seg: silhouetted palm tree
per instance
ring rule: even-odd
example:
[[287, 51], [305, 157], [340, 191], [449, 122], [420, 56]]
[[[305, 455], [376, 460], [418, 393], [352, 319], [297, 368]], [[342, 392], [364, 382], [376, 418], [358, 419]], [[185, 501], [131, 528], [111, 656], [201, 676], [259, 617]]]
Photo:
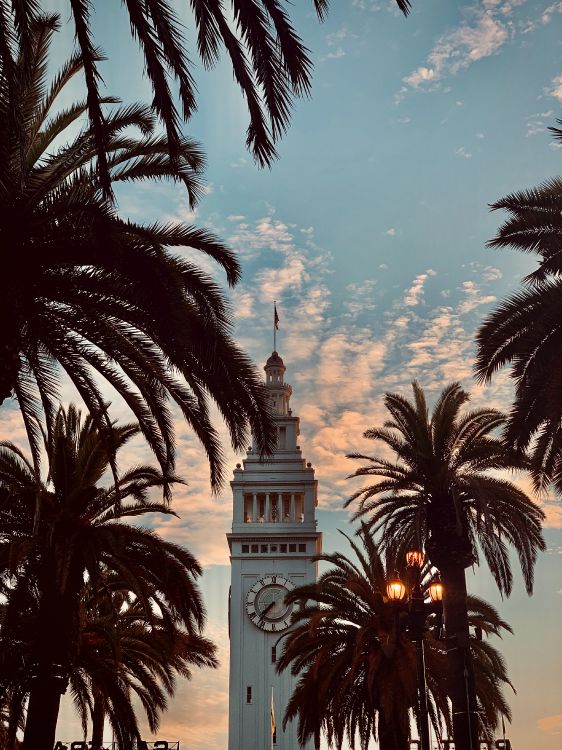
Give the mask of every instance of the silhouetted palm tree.
[[[232, 66], [233, 73], [246, 101], [250, 117], [246, 143], [259, 165], [269, 165], [276, 156], [274, 144], [288, 127], [294, 98], [307, 95], [310, 90], [312, 65], [308, 51], [297, 34], [283, 3], [278, 0], [232, 0], [228, 4], [216, 0], [183, 0], [186, 10], [190, 5], [197, 33], [197, 51], [205, 67], [210, 68], [216, 64], [224, 47]], [[172, 0], [129, 0], [125, 3], [102, 1], [103, 13], [113, 13], [123, 3], [127, 8], [132, 36], [137, 40], [145, 60], [145, 69], [153, 90], [153, 106], [166, 130], [170, 153], [174, 156], [181, 155], [180, 119], [187, 120], [196, 109], [196, 89], [189, 52], [189, 45]], [[69, 12], [74, 21], [76, 38], [84, 64], [84, 73], [88, 94], [88, 110], [98, 155], [102, 187], [107, 195], [112, 191], [106, 156], [107, 136], [99, 86], [100, 78], [98, 67], [100, 56], [91, 31], [92, 14], [98, 4], [93, 0], [68, 0]], [[31, 43], [33, 20], [40, 5], [39, 0], [11, 0], [13, 20], [25, 50]], [[9, 10], [4, 7], [0, 13], [0, 33], [6, 42], [11, 35]], [[313, 0], [317, 15], [322, 20], [328, 12], [329, 0]], [[398, 6], [407, 16], [411, 0], [396, 0]], [[172, 78], [176, 83], [181, 107], [181, 116], [176, 107], [176, 94], [170, 86]]]
[[[512, 579], [508, 545], [518, 554], [528, 594], [532, 592], [534, 565], [538, 550], [545, 550], [541, 527], [544, 514], [534, 502], [511, 482], [497, 475], [499, 471], [525, 469], [527, 464], [524, 455], [509, 453], [494, 432], [503, 426], [505, 417], [494, 409], [480, 409], [460, 413], [469, 396], [457, 383], [442, 390], [430, 417], [423, 391], [418, 384], [413, 383], [414, 403], [398, 394], [387, 393], [384, 402], [392, 418], [381, 427], [367, 430], [364, 437], [381, 442], [395, 455], [394, 459], [353, 454], [348, 457], [368, 462], [350, 476], [375, 477], [377, 481], [358, 490], [345, 505], [359, 499], [359, 508], [354, 517], [365, 519], [369, 529], [381, 532], [383, 548], [400, 561], [408, 548], [424, 547], [431, 562], [441, 572], [445, 587], [444, 612], [447, 637], [458, 647], [450, 650], [449, 669], [449, 692], [453, 704], [455, 744], [458, 750], [469, 750], [466, 710], [474, 711], [476, 702], [467, 643], [469, 638], [465, 568], [478, 561], [480, 549], [501, 592], [511, 593]], [[471, 722], [472, 746], [477, 747], [476, 722]], [[465, 685], [466, 671], [470, 677]]]
[[[208, 232], [184, 224], [138, 224], [120, 219], [113, 206], [103, 199], [93, 166], [97, 147], [91, 129], [76, 130], [88, 105], [84, 101], [56, 111], [57, 99], [70, 79], [84, 68], [79, 56], [73, 57], [47, 87], [46, 74], [49, 45], [58, 19], [51, 15], [35, 21], [29, 28], [26, 51], [12, 39], [0, 55], [0, 232], [3, 254], [3, 290], [0, 296], [0, 403], [14, 392], [21, 408], [35, 462], [39, 460], [40, 438], [36, 424], [41, 405], [46, 412], [48, 428], [56, 409], [59, 366], [70, 377], [91, 413], [108, 426], [105, 400], [96, 373], [115, 389], [135, 415], [164, 472], [173, 469], [174, 435], [170, 401], [174, 401], [203, 445], [210, 460], [212, 485], [218, 488], [222, 479], [222, 449], [209, 415], [212, 400], [227, 424], [233, 447], [239, 449], [247, 445], [249, 425], [257, 437], [260, 450], [268, 450], [273, 438], [265, 389], [252, 364], [231, 339], [231, 315], [221, 287], [189, 255], [172, 253], [169, 248], [192, 248], [217, 262], [233, 285], [241, 273], [233, 252]], [[197, 143], [181, 138], [174, 160], [169, 157], [167, 139], [154, 133], [154, 116], [145, 105], [120, 106], [105, 117], [104, 136], [111, 181], [118, 183], [158, 178], [184, 181], [193, 199], [197, 198], [202, 157]], [[19, 126], [16, 113], [26, 112]]]
[[477, 333], [478, 354], [475, 367], [478, 379], [488, 382], [502, 367], [511, 366], [510, 374], [515, 382], [515, 398], [506, 427], [506, 440], [517, 449], [526, 450], [531, 446], [533, 475], [536, 488], [544, 488], [551, 482], [562, 491], [562, 367], [562, 179], [556, 178], [542, 184], [537, 188], [511, 194], [492, 204], [494, 210], [505, 209], [510, 216], [488, 245], [495, 248], [512, 247], [538, 257], [538, 268], [524, 279], [524, 288], [505, 300], [487, 317]]
[[[286, 711], [285, 722], [298, 718], [299, 741], [303, 744], [313, 737], [318, 748], [322, 731], [326, 734], [329, 744], [340, 750], [345, 738], [354, 749], [357, 736], [362, 750], [366, 750], [371, 739], [378, 739], [380, 750], [408, 750], [410, 710], [417, 714], [416, 648], [405, 632], [404, 621], [386, 595], [387, 574], [372, 537], [363, 527], [360, 535], [361, 545], [349, 541], [355, 555], [353, 559], [340, 552], [321, 555], [317, 558], [331, 565], [315, 584], [295, 589], [289, 597], [297, 606], [292, 627], [284, 642], [278, 670], [290, 669], [299, 680]], [[479, 708], [483, 717], [482, 736], [488, 736], [503, 715], [510, 720], [511, 714], [501, 689], [510, 684], [502, 657], [490, 643], [471, 637], [470, 645], [474, 660]], [[450, 728], [451, 720], [446, 683], [446, 645], [436, 638], [431, 626], [424, 635], [430, 718], [439, 737], [442, 725]], [[491, 606], [479, 599], [469, 597], [469, 623], [481, 628], [488, 635], [500, 635], [502, 630], [512, 631]]]
[[[52, 432], [45, 438], [45, 449], [49, 462], [49, 474], [45, 483], [39, 479], [33, 465], [17, 447], [8, 443], [0, 443], [0, 536], [4, 560], [9, 560], [12, 574], [12, 595], [15, 611], [21, 610], [16, 598], [36, 585], [39, 593], [39, 607], [29, 665], [32, 675], [24, 744], [25, 750], [52, 750], [60, 697], [79, 654], [81, 600], [87, 580], [94, 586], [113, 573], [122, 577], [147, 613], [156, 595], [174, 615], [188, 634], [200, 635], [205, 616], [196, 580], [202, 571], [194, 557], [184, 548], [161, 539], [153, 531], [118, 521], [154, 513], [171, 513], [167, 506], [150, 500], [150, 489], [161, 487], [165, 480], [161, 473], [149, 466], [138, 466], [122, 473], [118, 488], [97, 486], [110, 465], [105, 443], [91, 415], [82, 420], [79, 410], [72, 406], [66, 411], [60, 408]], [[136, 426], [114, 427], [112, 437], [116, 451], [139, 432]], [[36, 515], [37, 500], [41, 507], [40, 519]]]
[[168, 696], [174, 695], [176, 675], [189, 679], [192, 667], [216, 667], [215, 645], [196, 632], [186, 632], [178, 616], [157, 593], [149, 599], [150, 608], [132, 595], [123, 579], [110, 576], [102, 578], [98, 587], [86, 586], [82, 603], [82, 626], [79, 652], [70, 676], [70, 687], [75, 705], [79, 708], [85, 734], [89, 715], [92, 721], [91, 741], [94, 747], [102, 747], [104, 722], [108, 718], [119, 746], [127, 747], [140, 738], [137, 716], [131, 698], [136, 695], [146, 715], [151, 733], [157, 733], [161, 713], [166, 709]]

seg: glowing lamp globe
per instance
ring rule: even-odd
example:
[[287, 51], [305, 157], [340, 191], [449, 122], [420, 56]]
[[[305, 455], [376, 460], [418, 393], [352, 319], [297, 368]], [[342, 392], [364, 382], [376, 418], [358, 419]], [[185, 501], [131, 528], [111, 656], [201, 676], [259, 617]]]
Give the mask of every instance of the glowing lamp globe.
[[405, 585], [398, 579], [392, 579], [387, 585], [386, 590], [389, 601], [401, 601], [405, 598], [406, 589]]
[[411, 550], [406, 553], [406, 561], [408, 566], [411, 567], [421, 568], [424, 564], [425, 558], [424, 554], [418, 550]]
[[431, 582], [429, 589], [429, 593], [430, 597], [433, 602], [441, 602], [443, 598], [443, 594], [444, 588], [442, 583], [438, 580]]

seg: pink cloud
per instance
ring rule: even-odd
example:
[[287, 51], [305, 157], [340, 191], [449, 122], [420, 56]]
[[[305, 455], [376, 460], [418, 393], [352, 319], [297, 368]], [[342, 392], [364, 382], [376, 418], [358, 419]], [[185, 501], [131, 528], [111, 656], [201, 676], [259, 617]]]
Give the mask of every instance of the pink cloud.
[[545, 717], [538, 720], [537, 725], [540, 730], [548, 734], [557, 735], [562, 734], [562, 714]]

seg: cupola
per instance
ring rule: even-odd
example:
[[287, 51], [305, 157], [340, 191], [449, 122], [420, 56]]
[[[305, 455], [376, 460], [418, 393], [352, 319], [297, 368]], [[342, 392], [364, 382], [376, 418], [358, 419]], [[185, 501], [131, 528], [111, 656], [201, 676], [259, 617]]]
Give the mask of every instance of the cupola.
[[266, 386], [270, 394], [271, 401], [273, 412], [280, 415], [286, 415], [290, 414], [289, 401], [292, 393], [292, 389], [290, 385], [284, 382], [284, 375], [286, 368], [282, 359], [277, 351], [273, 351], [271, 355], [268, 359], [264, 368], [266, 375]]

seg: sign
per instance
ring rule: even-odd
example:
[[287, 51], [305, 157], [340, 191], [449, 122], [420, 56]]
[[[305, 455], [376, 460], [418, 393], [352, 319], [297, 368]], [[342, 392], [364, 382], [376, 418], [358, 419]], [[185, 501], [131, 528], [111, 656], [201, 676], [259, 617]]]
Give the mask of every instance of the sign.
[[[478, 750], [512, 750], [509, 740], [505, 740], [490, 741], [486, 740], [481, 740]], [[442, 750], [455, 750], [455, 744], [453, 739], [443, 739], [442, 741], [433, 747]], [[410, 748], [417, 750], [421, 750], [421, 741], [416, 739], [410, 739], [409, 744]]]
[[[93, 743], [82, 740], [77, 741], [69, 741], [65, 742], [57, 741], [53, 750], [119, 750], [117, 743], [111, 742], [107, 742], [100, 745], [93, 745]], [[127, 750], [180, 750], [180, 742], [171, 742], [164, 740], [149, 742], [142, 740], [126, 749]]]

